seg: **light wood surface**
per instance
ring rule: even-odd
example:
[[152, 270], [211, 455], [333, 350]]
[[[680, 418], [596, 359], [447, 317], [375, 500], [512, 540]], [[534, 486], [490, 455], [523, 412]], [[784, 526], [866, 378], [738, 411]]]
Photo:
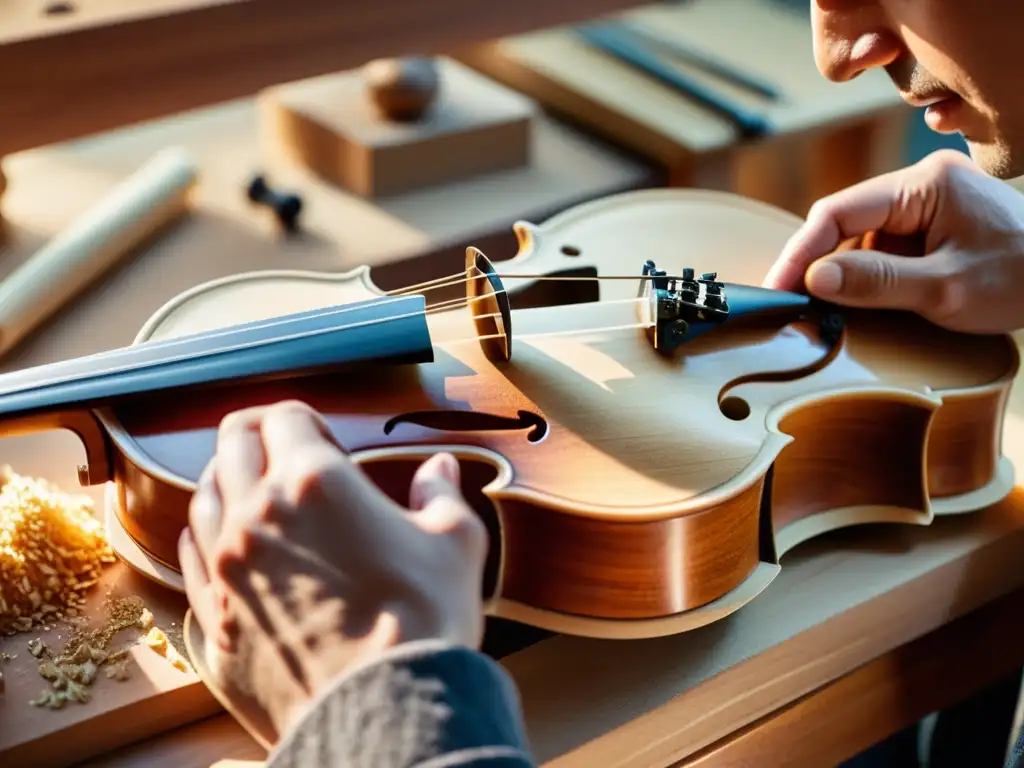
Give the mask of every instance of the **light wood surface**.
[[[1020, 668], [1024, 651], [1016, 640], [1019, 633], [1024, 594], [1018, 590], [889, 652], [790, 703], [672, 766], [676, 768], [744, 768], [767, 765], [777, 768], [835, 765], [900, 729], [975, 692], [1002, 675]], [[102, 759], [84, 763], [78, 768], [210, 768], [257, 768], [266, 754], [229, 715], [221, 715], [105, 755]]]
[[[32, 766], [36, 768], [54, 768], [72, 765], [87, 755], [95, 755], [218, 713], [220, 707], [192, 669], [183, 672], [144, 644], [133, 645], [126, 681], [108, 680], [102, 668], [89, 692], [93, 698], [87, 704], [68, 703], [58, 711], [28, 704], [50, 685], [38, 673], [38, 661], [28, 652], [27, 641], [40, 638], [57, 654], [68, 637], [68, 626], [59, 623], [48, 631], [35, 630], [29, 633], [0, 639], [0, 650], [16, 657], [4, 664], [6, 688], [0, 696], [0, 764], [7, 766]], [[121, 563], [108, 569], [82, 614], [93, 626], [102, 627], [107, 613], [102, 603], [109, 592], [112, 598], [139, 596], [154, 616], [154, 624], [166, 633], [182, 654], [185, 650], [182, 642], [183, 620], [187, 603], [183, 597], [146, 580]], [[108, 650], [112, 653], [145, 633], [132, 629], [117, 634]]]
[[266, 145], [320, 176], [364, 198], [379, 198], [432, 188], [490, 173], [523, 168], [530, 163], [531, 134], [538, 107], [534, 101], [446, 57], [437, 57], [439, 90], [434, 104], [422, 119], [411, 121], [390, 120], [382, 116], [367, 92], [367, 76], [360, 68], [269, 88], [261, 96], [261, 119]]
[[684, 3], [659, 3], [624, 12], [621, 18], [662, 39], [680, 44], [774, 85], [782, 95], [775, 102], [677, 58], [664, 58], [670, 65], [710, 90], [768, 118], [774, 131], [764, 139], [745, 143], [733, 123], [697, 102], [581, 41], [570, 27], [551, 28], [473, 45], [459, 52], [461, 60], [537, 99], [544, 105], [675, 170], [677, 185], [726, 189], [777, 204], [802, 215], [816, 198], [901, 163], [906, 122], [911, 114], [884, 73], [876, 69], [843, 85], [829, 82], [815, 68], [807, 8], [770, 0], [696, 0]]
[[274, 0], [138, 0], [127, 5], [119, 0], [77, 0], [73, 13], [50, 16], [40, 13], [44, 6], [34, 0], [13, 0], [0, 7], [0, 92], [5, 94], [3, 119], [0, 123], [0, 155], [78, 137], [235, 98], [248, 97], [265, 86], [355, 67], [378, 57], [441, 53], [463, 44], [590, 17], [636, 5], [629, 0], [524, 0], [516, 3], [470, 4], [454, 0], [426, 3], [414, 0], [368, 3], [357, 0], [299, 0], [285, 4]]
[[[809, 19], [805, 9], [788, 8], [773, 0], [695, 0], [686, 3], [649, 5], [621, 14], [621, 18], [665, 39], [680, 42], [776, 85], [782, 96], [775, 102], [711, 75], [684, 61], [673, 62], [695, 81], [711, 86], [746, 108], [760, 111], [771, 121], [774, 135], [801, 133], [900, 107], [902, 102], [885, 73], [875, 69], [845, 84], [832, 83], [821, 76], [814, 63]], [[587, 45], [568, 28], [557, 27], [471, 46], [473, 53], [462, 56], [507, 80], [526, 93], [584, 120], [587, 124], [657, 158], [668, 165], [676, 165], [693, 153], [707, 153], [734, 146], [740, 134], [727, 119]]]

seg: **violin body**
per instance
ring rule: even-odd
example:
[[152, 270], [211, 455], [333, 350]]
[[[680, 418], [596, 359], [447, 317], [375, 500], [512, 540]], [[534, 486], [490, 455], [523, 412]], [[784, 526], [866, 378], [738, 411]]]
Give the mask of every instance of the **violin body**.
[[[10, 421], [9, 432], [59, 425], [77, 431], [90, 462], [80, 473], [84, 483], [109, 482], [108, 528], [115, 549], [132, 567], [180, 590], [176, 549], [196, 480], [214, 453], [217, 425], [232, 410], [289, 399], [303, 400], [325, 415], [338, 442], [384, 491], [402, 503], [415, 467], [433, 452], [450, 451], [461, 460], [465, 493], [489, 527], [492, 544], [484, 592], [488, 613], [560, 632], [601, 637], [646, 637], [685, 631], [725, 616], [752, 599], [773, 580], [785, 552], [807, 539], [847, 525], [881, 522], [928, 524], [935, 515], [971, 512], [1001, 500], [1013, 487], [1013, 469], [1001, 453], [1002, 418], [1019, 360], [1011, 337], [952, 334], [906, 313], [843, 311], [843, 332], [834, 339], [811, 317], [722, 326], [689, 340], [668, 354], [652, 347], [650, 326], [638, 325], [638, 280], [647, 259], [674, 273], [685, 267], [719, 273], [734, 298], [746, 286], [757, 286], [800, 220], [775, 208], [728, 194], [681, 190], [651, 190], [622, 194], [578, 206], [538, 226], [518, 223], [518, 256], [494, 265], [509, 299], [487, 294], [487, 281], [470, 281], [468, 295], [487, 300], [471, 311], [458, 307], [426, 315], [434, 357], [398, 365], [241, 381], [232, 386], [154, 392], [89, 408]], [[138, 334], [136, 344], [214, 331], [229, 326], [383, 297], [364, 268], [340, 275], [285, 271], [244, 274], [199, 286], [161, 308]], [[569, 281], [556, 298], [569, 303], [532, 306], [529, 296], [542, 281], [515, 275], [619, 275], [636, 272], [637, 280]]]

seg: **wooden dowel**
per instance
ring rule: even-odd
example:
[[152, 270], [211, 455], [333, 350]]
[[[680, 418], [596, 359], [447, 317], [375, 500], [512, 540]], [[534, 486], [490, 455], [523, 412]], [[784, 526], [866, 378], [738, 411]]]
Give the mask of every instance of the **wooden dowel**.
[[197, 166], [190, 154], [180, 148], [170, 148], [158, 154], [44, 246], [0, 284], [0, 355], [8, 352], [32, 331], [140, 245], [187, 210], [190, 192], [198, 180]]

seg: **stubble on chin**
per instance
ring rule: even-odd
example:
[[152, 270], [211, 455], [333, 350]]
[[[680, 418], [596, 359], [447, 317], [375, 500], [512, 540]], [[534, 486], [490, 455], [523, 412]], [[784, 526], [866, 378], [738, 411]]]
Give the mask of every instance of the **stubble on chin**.
[[997, 179], [1006, 180], [1014, 179], [1024, 175], [1024, 142], [1018, 147], [1016, 152], [1003, 142], [985, 143], [980, 143], [967, 139], [968, 150], [972, 159], [979, 168], [987, 174]]

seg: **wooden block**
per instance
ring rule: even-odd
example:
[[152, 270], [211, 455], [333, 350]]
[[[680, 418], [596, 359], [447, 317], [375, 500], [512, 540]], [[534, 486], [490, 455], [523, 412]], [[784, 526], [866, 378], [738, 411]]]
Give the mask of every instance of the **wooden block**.
[[[4, 664], [5, 689], [0, 698], [0, 765], [45, 768], [73, 765], [84, 758], [97, 755], [128, 743], [209, 716], [221, 708], [193, 670], [182, 671], [141, 642], [132, 646], [127, 681], [109, 680], [101, 670], [90, 690], [92, 699], [86, 704], [68, 703], [58, 711], [28, 705], [49, 685], [39, 674], [37, 660], [28, 652], [27, 641], [38, 638], [59, 653], [70, 627], [58, 621], [48, 632], [37, 631], [0, 639], [0, 651], [16, 656]], [[139, 576], [122, 564], [111, 565], [91, 595], [83, 615], [102, 627], [105, 610], [102, 604], [108, 590], [113, 597], [139, 596], [153, 614], [155, 622], [184, 653], [180, 635], [187, 604], [183, 596], [165, 589]], [[143, 633], [129, 629], [115, 636], [109, 650], [119, 649]]]
[[769, 120], [773, 130], [766, 138], [752, 142], [744, 141], [735, 125], [702, 105], [584, 43], [571, 28], [556, 28], [472, 46], [459, 54], [460, 60], [536, 99], [541, 104], [665, 166], [674, 176], [674, 185], [732, 190], [803, 214], [813, 199], [900, 163], [903, 132], [911, 112], [882, 71], [873, 70], [846, 84], [829, 83], [816, 69], [812, 47], [812, 33], [805, 9], [784, 8], [778, 0], [694, 0], [686, 3], [662, 3], [637, 9], [619, 17], [667, 42], [681, 45], [773, 85], [782, 97], [774, 101], [674, 57], [662, 56], [662, 60], [704, 87]]
[[525, 167], [530, 161], [531, 128], [536, 110], [533, 101], [450, 59], [437, 59], [440, 87], [435, 103], [423, 120], [408, 122], [391, 121], [382, 116], [369, 97], [364, 72], [360, 69], [313, 78], [269, 89], [261, 95], [261, 119], [268, 148], [351, 192], [369, 198], [391, 196], [417, 189], [433, 187], [491, 172]]

